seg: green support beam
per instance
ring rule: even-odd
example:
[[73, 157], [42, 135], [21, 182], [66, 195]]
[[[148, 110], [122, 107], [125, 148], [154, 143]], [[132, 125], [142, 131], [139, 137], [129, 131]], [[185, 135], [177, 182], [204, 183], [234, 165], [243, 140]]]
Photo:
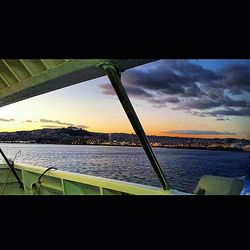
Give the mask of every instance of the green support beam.
[[169, 189], [169, 184], [168, 186], [167, 180], [160, 166], [149, 142], [147, 138], [143, 128], [129, 99], [120, 79], [121, 74], [120, 76], [121, 69], [115, 65], [111, 63], [102, 63], [98, 66], [103, 68], [106, 74], [109, 78], [112, 85], [122, 105], [133, 128], [137, 135], [138, 139], [139, 139], [144, 150], [153, 168], [156, 173], [159, 180], [163, 189], [165, 190]]

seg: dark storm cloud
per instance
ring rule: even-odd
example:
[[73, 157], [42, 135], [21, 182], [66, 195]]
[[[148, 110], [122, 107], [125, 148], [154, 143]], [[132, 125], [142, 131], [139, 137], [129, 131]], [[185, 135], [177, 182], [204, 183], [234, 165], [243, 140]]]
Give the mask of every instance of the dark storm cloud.
[[250, 116], [250, 110], [249, 108], [245, 109], [244, 108], [238, 109], [237, 110], [232, 108], [227, 108], [229, 109], [224, 109], [207, 112], [204, 112], [205, 115], [210, 116], [219, 116], [217, 115], [224, 116]]
[[175, 72], [174, 72], [173, 68], [166, 67], [166, 65], [162, 63], [158, 63], [158, 67], [156, 67], [150, 70], [146, 71], [141, 70], [139, 69], [135, 69], [129, 70], [123, 75], [123, 79], [128, 85], [133, 86], [138, 86], [146, 88], [144, 89], [157, 90], [162, 90], [175, 89], [176, 87], [174, 84], [184, 85], [189, 83], [193, 81], [189, 77], [184, 75], [180, 75]]
[[173, 96], [172, 98], [171, 96], [164, 99], [165, 102], [174, 103], [179, 103], [180, 101], [180, 99], [176, 97]]
[[236, 135], [236, 133], [229, 132], [225, 131], [224, 132], [216, 131], [210, 131], [194, 130], [170, 130], [172, 131], [167, 131], [163, 133], [172, 134], [184, 134], [201, 135]]
[[172, 64], [173, 66], [172, 67], [173, 69], [178, 71], [179, 73], [187, 76], [193, 80], [191, 81], [197, 81], [202, 82], [213, 81], [223, 79], [223, 77], [215, 72], [212, 71], [208, 69], [203, 68], [201, 65], [199, 65], [191, 63], [187, 60], [173, 60]]
[[[184, 97], [187, 92], [188, 97], [193, 92], [193, 94], [199, 93], [198, 88], [195, 83], [197, 77], [180, 71], [178, 61], [174, 60], [172, 63], [168, 61], [162, 60], [164, 61], [159, 61], [154, 64], [158, 64], [157, 65], [146, 71], [139, 69], [135, 69], [129, 70], [125, 72], [122, 79], [126, 85], [144, 89], [149, 90], [160, 91], [165, 94], [182, 94]], [[189, 88], [197, 91], [190, 91]], [[183, 64], [187, 64], [189, 62], [183, 62]]]
[[235, 64], [229, 65], [224, 66], [220, 71], [220, 72], [224, 77], [224, 78], [221, 82], [225, 87], [229, 88], [230, 92], [234, 94], [238, 94], [242, 93], [242, 91], [250, 92], [250, 60], [244, 62], [244, 64], [236, 65]]
[[185, 88], [184, 89], [184, 93], [181, 93], [180, 96], [185, 97], [198, 97], [203, 95], [205, 93], [195, 84], [193, 84]]
[[151, 90], [159, 90], [167, 94], [181, 94], [184, 96], [197, 96], [202, 93], [200, 89], [196, 83], [200, 81], [200, 83], [209, 81], [211, 82], [223, 79], [223, 77], [215, 72], [210, 70], [206, 69], [199, 65], [191, 63], [187, 60], [162, 60], [155, 62], [155, 66], [150, 69], [146, 70], [138, 69], [132, 69], [125, 72], [122, 79], [129, 85], [140, 87]]
[[243, 107], [243, 108], [247, 107], [248, 104], [247, 101], [243, 100], [234, 100], [226, 96], [220, 96], [222, 97], [213, 98], [205, 97], [198, 99], [197, 98], [195, 99], [190, 98], [184, 101], [179, 105], [176, 107], [172, 109], [175, 110], [187, 110], [196, 109], [203, 110], [220, 107], [222, 106], [227, 107]]
[[5, 122], [11, 122], [16, 120], [14, 119], [10, 119], [0, 118], [0, 121]]
[[[152, 98], [153, 96], [149, 93], [142, 89], [138, 88], [131, 87], [129, 86], [125, 86], [126, 92], [127, 90], [128, 95], [135, 97], [148, 98]], [[101, 89], [102, 89], [104, 94], [109, 95], [115, 95], [115, 92], [111, 84], [107, 83], [108, 84], [103, 84], [101, 85]]]
[[[174, 96], [169, 96], [165, 97], [163, 96], [159, 96], [162, 98], [158, 98], [152, 94], [149, 93], [140, 88], [131, 87], [129, 86], [125, 86], [125, 88], [129, 96], [134, 97], [141, 99], [147, 100], [150, 103], [154, 105], [152, 106], [159, 108], [166, 107], [165, 103], [171, 103], [175, 104], [180, 102], [180, 100], [178, 97]], [[106, 83], [108, 84], [102, 84], [101, 87], [103, 93], [107, 95], [115, 95], [115, 92], [112, 86], [113, 85]]]
[[221, 103], [217, 101], [206, 98], [202, 98], [204, 99], [189, 99], [185, 101], [184, 101], [179, 105], [176, 107], [172, 109], [174, 110], [187, 110], [196, 109], [203, 110], [212, 108], [221, 106]]
[[229, 96], [224, 96], [221, 100], [224, 106], [231, 107], [244, 107], [244, 108], [248, 106], [249, 104], [250, 103], [245, 100], [232, 100], [234, 99], [227, 97]]
[[[142, 99], [147, 101], [155, 107], [161, 108], [166, 107], [169, 102], [173, 110], [182, 110], [201, 117], [208, 116], [225, 116], [229, 115], [244, 116], [249, 116], [250, 96], [250, 60], [245, 60], [240, 64], [231, 64], [225, 65], [217, 70], [213, 70], [207, 69], [199, 65], [186, 60], [158, 60], [149, 67], [143, 68], [141, 67], [128, 70], [122, 75], [122, 81], [129, 95], [138, 99]], [[105, 84], [101, 86], [104, 94], [111, 95], [115, 94], [110, 84]]]

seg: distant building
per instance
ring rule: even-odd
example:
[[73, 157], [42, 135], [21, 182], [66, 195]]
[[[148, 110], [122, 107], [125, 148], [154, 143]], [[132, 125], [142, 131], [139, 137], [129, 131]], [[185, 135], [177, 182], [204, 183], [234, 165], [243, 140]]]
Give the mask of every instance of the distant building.
[[229, 146], [232, 148], [241, 148], [237, 143], [233, 143]]
[[109, 137], [109, 141], [112, 142], [112, 134], [110, 132]]
[[66, 129], [68, 129], [78, 131], [76, 130], [80, 130], [82, 129], [75, 127], [71, 126]]

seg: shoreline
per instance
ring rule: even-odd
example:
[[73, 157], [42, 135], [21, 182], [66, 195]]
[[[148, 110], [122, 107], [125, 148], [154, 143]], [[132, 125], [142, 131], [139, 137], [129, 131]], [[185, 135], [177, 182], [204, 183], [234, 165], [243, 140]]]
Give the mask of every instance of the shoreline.
[[[120, 147], [135, 147], [140, 148], [143, 146], [137, 145], [129, 145], [111, 144], [75, 144], [57, 143], [28, 143], [10, 142], [1, 142], [0, 140], [0, 144], [12, 144], [33, 145], [63, 145], [82, 146], [99, 146]], [[215, 148], [197, 147], [186, 147], [174, 146], [170, 147], [164, 146], [152, 146], [152, 148], [162, 148], [179, 149], [198, 150], [205, 150], [218, 151], [222, 151], [237, 152], [250, 153], [250, 151], [246, 151], [241, 149], [233, 148]]]

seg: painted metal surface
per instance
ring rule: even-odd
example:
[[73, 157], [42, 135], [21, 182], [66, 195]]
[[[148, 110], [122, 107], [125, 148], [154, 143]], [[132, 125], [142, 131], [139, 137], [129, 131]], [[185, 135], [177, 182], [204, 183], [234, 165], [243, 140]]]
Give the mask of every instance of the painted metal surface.
[[58, 89], [82, 82], [103, 76], [106, 74], [101, 68], [97, 67], [100, 63], [106, 62], [110, 62], [114, 63], [124, 70], [150, 62], [155, 61], [152, 59], [0, 59], [0, 107], [26, 99], [31, 97], [49, 92]]
[[240, 195], [244, 185], [244, 183], [243, 179], [226, 177], [218, 176], [205, 175], [200, 178], [200, 179], [194, 191], [194, 194], [210, 195], [214, 195], [218, 194], [223, 195]]
[[109, 78], [112, 85], [124, 110], [137, 136], [140, 141], [143, 148], [156, 174], [159, 180], [161, 185], [164, 190], [168, 189], [169, 187], [167, 180], [163, 172], [155, 155], [143, 128], [130, 100], [121, 81], [121, 74], [120, 69], [117, 68], [115, 64], [109, 63], [105, 63], [101, 65]]
[[46, 168], [38, 166], [31, 166], [24, 164], [16, 163], [15, 168], [17, 173], [23, 182], [24, 186], [24, 190], [20, 188], [20, 186], [13, 174], [6, 165], [0, 165], [0, 194], [5, 195], [78, 195], [189, 195], [186, 193], [171, 189], [166, 190], [156, 187], [132, 183], [110, 179], [80, 174], [57, 170], [51, 170], [45, 173], [40, 180], [42, 182], [38, 183], [39, 178], [44, 172]]

